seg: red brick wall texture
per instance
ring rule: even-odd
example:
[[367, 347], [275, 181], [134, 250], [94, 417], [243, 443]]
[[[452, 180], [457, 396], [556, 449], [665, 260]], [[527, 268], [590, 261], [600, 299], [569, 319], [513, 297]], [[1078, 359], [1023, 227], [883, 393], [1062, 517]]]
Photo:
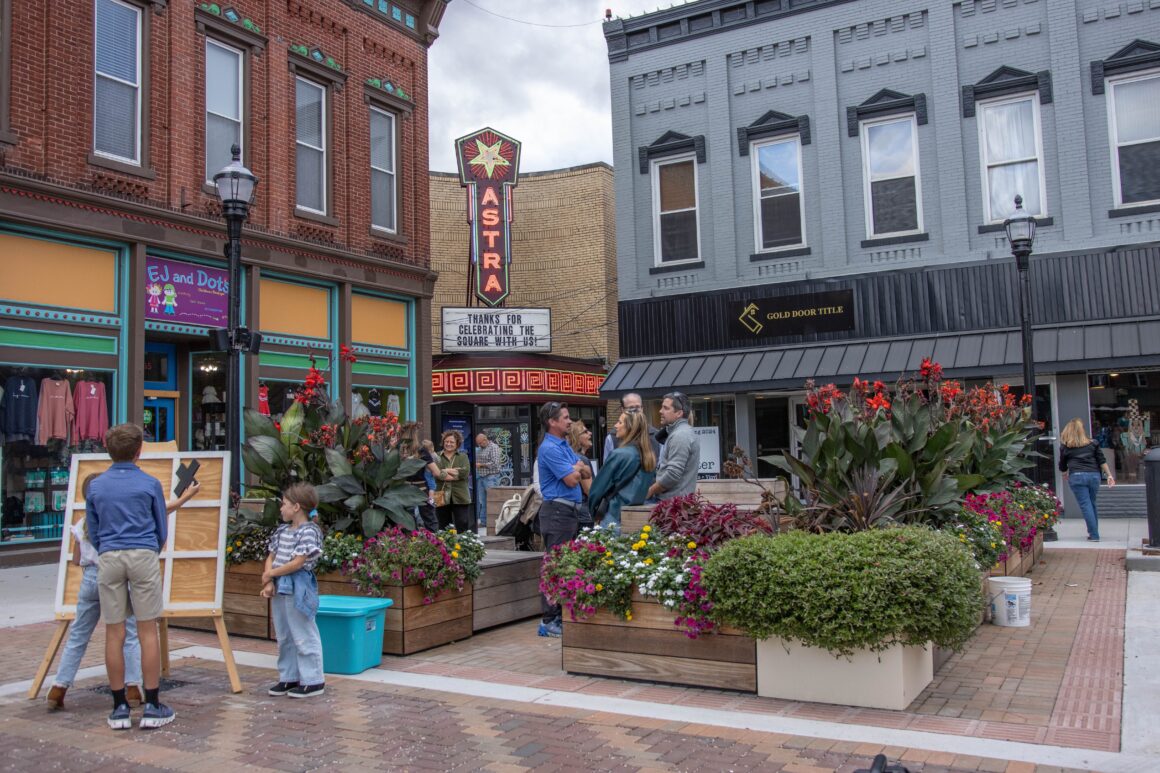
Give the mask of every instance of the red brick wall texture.
[[[260, 53], [248, 55], [249, 107], [245, 129], [248, 136], [246, 164], [261, 178], [251, 223], [275, 232], [357, 250], [368, 250], [411, 263], [429, 265], [427, 55], [425, 44], [358, 7], [362, 0], [238, 0], [217, 3], [256, 23], [267, 43]], [[148, 86], [144, 93], [150, 107], [149, 170], [144, 174], [126, 174], [89, 163], [93, 132], [93, 54], [94, 0], [11, 0], [12, 35], [10, 123], [19, 143], [3, 147], [4, 163], [51, 179], [144, 198], [193, 213], [213, 212], [217, 199], [204, 188], [205, 35], [198, 33], [194, 0], [129, 0], [145, 8], [149, 27]], [[295, 78], [288, 65], [293, 45], [319, 48], [338, 63], [347, 77], [344, 88], [331, 91], [329, 118], [332, 123], [330, 154], [334, 225], [295, 215]], [[370, 225], [369, 107], [364, 98], [364, 83], [371, 78], [387, 79], [402, 87], [414, 101], [414, 111], [400, 121], [399, 144], [399, 239], [373, 236]]]

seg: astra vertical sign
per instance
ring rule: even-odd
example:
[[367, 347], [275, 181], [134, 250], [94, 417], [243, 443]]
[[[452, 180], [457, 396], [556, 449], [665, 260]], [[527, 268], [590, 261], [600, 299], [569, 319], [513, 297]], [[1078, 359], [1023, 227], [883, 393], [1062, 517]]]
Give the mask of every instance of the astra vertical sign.
[[474, 291], [476, 296], [489, 306], [497, 306], [509, 293], [509, 270], [511, 255], [512, 190], [518, 182], [519, 158], [521, 143], [490, 128], [485, 128], [455, 140], [461, 184], [467, 188], [468, 220], [471, 230], [471, 259], [475, 281]]

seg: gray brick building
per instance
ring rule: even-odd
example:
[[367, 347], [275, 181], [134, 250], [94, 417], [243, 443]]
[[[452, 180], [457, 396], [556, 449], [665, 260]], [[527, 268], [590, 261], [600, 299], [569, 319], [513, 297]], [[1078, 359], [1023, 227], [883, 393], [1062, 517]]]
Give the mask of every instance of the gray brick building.
[[1114, 454], [1120, 483], [1139, 483], [1139, 451], [1160, 441], [1160, 0], [705, 0], [605, 24], [612, 92], [621, 360], [602, 387], [609, 396], [633, 390], [653, 399], [674, 387], [695, 396], [699, 423], [718, 424], [723, 450], [737, 442], [757, 456], [788, 446], [805, 378], [849, 384], [855, 376], [892, 379], [932, 356], [956, 379], [1021, 383], [1017, 275], [1002, 226], [1018, 194], [1039, 225], [1032, 260], [1034, 344], [1040, 413], [1053, 430], [1080, 415]]

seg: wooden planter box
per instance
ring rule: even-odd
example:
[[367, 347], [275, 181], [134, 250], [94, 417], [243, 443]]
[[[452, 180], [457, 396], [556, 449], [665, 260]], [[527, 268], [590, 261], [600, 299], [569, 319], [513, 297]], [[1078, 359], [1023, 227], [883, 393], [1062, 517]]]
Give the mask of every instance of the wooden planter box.
[[[431, 604], [423, 604], [424, 592], [420, 585], [401, 585], [387, 586], [386, 598], [392, 599], [393, 604], [387, 611], [384, 627], [383, 654], [408, 655], [455, 641], [468, 638], [472, 635], [473, 589], [469, 582], [461, 591], [447, 590], [437, 595]], [[363, 596], [352, 583], [340, 573], [318, 575], [319, 595]]]
[[473, 592], [473, 632], [515, 621], [541, 615], [541, 597], [539, 591], [539, 582], [543, 553], [509, 550], [493, 550], [489, 548], [482, 562], [483, 572], [475, 584]]
[[757, 642], [758, 694], [765, 697], [904, 711], [933, 679], [933, 647], [897, 645], [881, 653], [866, 651], [856, 652], [851, 658], [837, 657], [825, 650], [773, 638]]
[[633, 593], [633, 621], [626, 621], [603, 609], [585, 621], [564, 620], [562, 655], [563, 669], [569, 673], [756, 692], [757, 688], [757, 656], [756, 641], [739, 630], [729, 628], [691, 640], [673, 623], [675, 615], [657, 602]]
[[[270, 601], [259, 595], [262, 586], [261, 577], [265, 563], [258, 561], [252, 561], [239, 564], [227, 564], [223, 592], [223, 618], [229, 634], [268, 639], [276, 639], [270, 617]], [[208, 631], [215, 631], [211, 618], [172, 618], [169, 625]]]

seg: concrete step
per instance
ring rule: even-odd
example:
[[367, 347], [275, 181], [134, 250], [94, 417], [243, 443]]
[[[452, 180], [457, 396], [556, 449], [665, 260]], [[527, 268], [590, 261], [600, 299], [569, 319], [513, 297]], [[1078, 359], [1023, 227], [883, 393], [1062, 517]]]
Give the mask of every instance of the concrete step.
[[1097, 499], [1097, 510], [1100, 518], [1143, 518], [1147, 516], [1146, 493], [1145, 485], [1140, 484], [1120, 484], [1113, 488], [1101, 487]]

